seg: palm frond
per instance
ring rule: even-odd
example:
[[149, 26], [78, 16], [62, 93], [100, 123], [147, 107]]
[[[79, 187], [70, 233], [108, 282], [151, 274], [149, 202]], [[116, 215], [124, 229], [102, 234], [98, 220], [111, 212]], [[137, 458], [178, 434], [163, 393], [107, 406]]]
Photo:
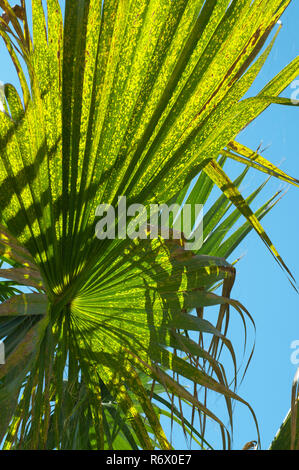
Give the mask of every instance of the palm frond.
[[[0, 368], [0, 395], [6, 409], [0, 436], [5, 437], [4, 448], [107, 448], [118, 445], [147, 449], [172, 448], [159, 421], [159, 409], [140, 377], [144, 374], [168, 391], [170, 411], [195, 437], [193, 418], [189, 423], [174, 407], [172, 395], [194, 407], [219, 425], [224, 448], [230, 446], [230, 431], [197, 394], [197, 385], [224, 396], [230, 423], [232, 427], [232, 401], [237, 400], [249, 406], [236, 392], [237, 365], [233, 347], [226, 335], [230, 306], [239, 313], [245, 324], [251, 317], [243, 306], [230, 298], [236, 270], [219, 253], [227, 255], [251, 228], [255, 230], [292, 280], [292, 275], [260, 224], [268, 205], [254, 213], [245, 199], [223, 169], [219, 155], [224, 155], [297, 185], [298, 181], [282, 172], [265, 160], [235, 143], [236, 135], [273, 102], [293, 105], [290, 100], [279, 98], [280, 93], [299, 74], [299, 59], [295, 59], [255, 97], [241, 100], [262, 67], [274, 43], [274, 37], [262, 53], [262, 48], [290, 0], [226, 0], [221, 2], [197, 0], [105, 0], [65, 1], [64, 18], [57, 0], [47, 0], [47, 16], [41, 0], [32, 0], [32, 27], [28, 24], [24, 0], [20, 10], [12, 9], [7, 0], [0, 0], [4, 15], [1, 20], [0, 32], [19, 75], [22, 97], [10, 83], [5, 85], [4, 112], [0, 112], [0, 205], [1, 221], [0, 254], [6, 257], [13, 268], [2, 272], [8, 279], [34, 287], [37, 292], [12, 298], [1, 305], [8, 349], [7, 363]], [[214, 182], [222, 191], [217, 224], [225, 213], [228, 199], [238, 210], [220, 227], [226, 234], [241, 213], [248, 221], [227, 243], [210, 231], [206, 243], [209, 254], [186, 251], [184, 239], [150, 238], [151, 228], [146, 225], [147, 239], [98, 239], [95, 235], [95, 215], [97, 206], [102, 203], [118, 206], [120, 195], [126, 196], [128, 204], [166, 203], [180, 194], [201, 170], [196, 198], [207, 197]], [[233, 378], [229, 380], [218, 358], [223, 346], [229, 350], [233, 364]], [[219, 315], [216, 327], [202, 317], [202, 308], [217, 305]], [[182, 377], [195, 385], [193, 394], [180, 381]], [[213, 338], [208, 349], [200, 341], [206, 334]], [[197, 344], [187, 332], [200, 332], [200, 340]], [[219, 282], [223, 287], [220, 295], [210, 292]], [[27, 71], [21, 69], [21, 59], [26, 63]], [[203, 368], [198, 358], [202, 358], [208, 366]], [[107, 406], [107, 396], [116, 406]], [[111, 421], [121, 432], [111, 430]], [[200, 440], [204, 443], [204, 432], [200, 432]]]

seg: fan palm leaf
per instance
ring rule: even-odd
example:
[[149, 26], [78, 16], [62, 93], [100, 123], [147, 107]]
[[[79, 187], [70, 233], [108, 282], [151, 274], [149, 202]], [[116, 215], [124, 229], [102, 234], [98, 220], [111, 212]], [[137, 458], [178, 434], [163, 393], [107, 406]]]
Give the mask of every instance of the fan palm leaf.
[[[260, 224], [268, 205], [255, 214], [223, 169], [219, 154], [237, 160], [296, 185], [298, 181], [234, 141], [239, 131], [273, 102], [280, 102], [279, 94], [299, 73], [299, 59], [295, 59], [255, 97], [241, 100], [265, 62], [275, 39], [259, 54], [276, 23], [290, 1], [260, 1], [142, 0], [136, 1], [66, 0], [63, 19], [58, 0], [48, 0], [46, 16], [41, 0], [32, 0], [32, 28], [28, 25], [25, 1], [21, 1], [21, 9], [13, 9], [7, 0], [0, 0], [3, 11], [0, 32], [19, 75], [22, 97], [10, 83], [5, 85], [4, 112], [0, 113], [0, 162], [1, 254], [11, 261], [11, 268], [2, 273], [6, 278], [35, 288], [35, 292], [15, 296], [2, 304], [0, 314], [6, 328], [11, 327], [5, 340], [8, 353], [6, 364], [0, 368], [0, 396], [4, 417], [1, 421], [0, 438], [6, 436], [4, 448], [107, 448], [124, 441], [130, 448], [172, 448], [160, 423], [155, 387], [158, 383], [168, 392], [171, 417], [179, 415], [184, 429], [196, 436], [195, 427], [178, 413], [171, 396], [188, 403], [219, 424], [224, 447], [230, 445], [230, 433], [218, 417], [179, 381], [179, 377], [224, 396], [231, 425], [233, 399], [248, 405], [235, 391], [218, 361], [221, 348], [226, 347], [232, 357], [235, 380], [237, 368], [234, 351], [226, 333], [230, 305], [244, 318], [252, 318], [240, 303], [229, 298], [236, 271], [219, 253], [226, 256], [235, 244], [253, 227], [284, 270], [291, 274]], [[181, 196], [192, 179], [202, 171], [197, 189], [199, 203], [211, 181], [220, 187], [224, 195], [220, 202], [220, 221], [229, 200], [237, 210], [226, 223], [225, 233], [241, 213], [248, 220], [227, 244], [212, 242], [205, 252], [193, 253], [184, 249], [184, 239], [98, 239], [95, 235], [95, 215], [98, 205], [104, 203], [117, 207], [120, 195], [126, 196], [128, 204], [162, 204]], [[216, 327], [202, 317], [202, 308], [218, 305], [219, 315]], [[192, 340], [186, 331], [209, 335], [213, 338], [208, 349]], [[210, 292], [219, 282], [223, 285], [221, 295]], [[142, 383], [142, 373], [150, 378], [151, 387]], [[198, 358], [203, 358], [208, 367], [201, 367]], [[111, 420], [122, 432], [111, 429]], [[284, 98], [283, 104], [294, 104]]]

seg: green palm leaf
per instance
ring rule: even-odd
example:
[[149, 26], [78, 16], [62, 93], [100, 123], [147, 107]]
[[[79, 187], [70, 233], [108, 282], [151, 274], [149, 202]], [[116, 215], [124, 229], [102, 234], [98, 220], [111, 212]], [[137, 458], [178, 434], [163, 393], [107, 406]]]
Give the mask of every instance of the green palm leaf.
[[297, 369], [293, 382], [292, 386], [291, 401], [291, 407], [279, 429], [272, 442], [270, 446], [270, 450], [298, 450], [299, 446], [299, 436], [298, 417], [299, 413], [298, 402], [298, 395], [299, 373], [299, 369]]
[[[95, 235], [95, 211], [100, 202], [117, 206], [119, 195], [125, 195], [128, 203], [161, 204], [180, 196], [195, 175], [202, 170], [195, 199], [208, 196], [213, 181], [225, 193], [219, 204], [219, 222], [229, 199], [238, 209], [222, 228], [226, 233], [241, 213], [248, 221], [227, 245], [220, 244], [219, 252], [225, 253], [252, 228], [258, 233], [281, 266], [291, 275], [260, 223], [268, 207], [262, 207], [256, 215], [217, 161], [219, 153], [292, 183], [299, 183], [258, 156], [248, 156], [248, 149], [231, 147], [239, 131], [272, 103], [299, 72], [299, 62], [296, 58], [255, 97], [241, 100], [265, 62], [274, 41], [259, 55], [278, 19], [290, 2], [278, 0], [257, 1], [143, 0], [136, 1], [66, 0], [63, 22], [58, 0], [48, 0], [46, 17], [41, 0], [32, 0], [32, 28], [28, 25], [25, 11], [12, 9], [6, 0], [0, 0], [5, 16], [1, 21], [0, 31], [19, 76], [23, 97], [9, 84], [5, 85], [5, 112], [0, 112], [0, 167], [1, 253], [13, 266], [1, 274], [16, 282], [34, 287], [37, 292], [18, 296], [2, 304], [3, 326], [8, 347], [7, 363], [0, 368], [0, 396], [6, 413], [1, 438], [10, 422], [3, 448], [107, 448], [117, 445], [146, 449], [171, 447], [159, 421], [159, 409], [140, 377], [145, 374], [169, 392], [171, 416], [175, 416], [172, 395], [189, 404], [219, 424], [224, 447], [230, 445], [230, 433], [221, 420], [198, 397], [196, 385], [223, 395], [232, 426], [232, 399], [245, 403], [236, 393], [236, 360], [233, 348], [226, 335], [230, 305], [240, 314], [245, 324], [249, 314], [239, 303], [229, 298], [235, 275], [235, 269], [215, 252], [216, 238], [210, 242], [209, 253], [194, 253], [184, 250], [184, 240], [97, 239]], [[219, 361], [221, 348], [226, 347], [233, 359], [233, 387]], [[219, 315], [216, 327], [202, 317], [202, 308], [218, 305]], [[209, 349], [192, 341], [187, 331], [212, 335]], [[194, 395], [181, 384], [179, 376], [194, 383]], [[193, 426], [179, 414], [182, 423], [194, 436]], [[221, 296], [209, 292], [220, 282], [222, 286]], [[14, 389], [14, 400], [6, 407], [10, 391]], [[106, 407], [106, 396], [116, 406]], [[26, 62], [27, 71], [22, 70], [20, 58]], [[200, 356], [208, 367], [200, 367]], [[120, 431], [111, 430], [110, 422]]]

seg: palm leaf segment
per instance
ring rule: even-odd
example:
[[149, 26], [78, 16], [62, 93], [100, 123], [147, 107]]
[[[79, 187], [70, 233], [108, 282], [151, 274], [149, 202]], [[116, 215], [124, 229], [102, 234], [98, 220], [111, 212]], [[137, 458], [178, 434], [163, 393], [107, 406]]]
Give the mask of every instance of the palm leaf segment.
[[[5, 447], [50, 448], [108, 448], [118, 444], [136, 448], [170, 447], [159, 421], [159, 413], [168, 413], [152, 401], [166, 402], [154, 391], [157, 384], [219, 423], [224, 445], [230, 445], [230, 436], [222, 421], [179, 382], [178, 376], [224, 395], [230, 420], [232, 416], [232, 399], [243, 400], [230, 389], [223, 367], [218, 363], [219, 345], [228, 347], [235, 365], [234, 351], [220, 328], [228, 317], [229, 303], [244, 317], [248, 314], [239, 303], [229, 299], [235, 269], [222, 258], [205, 256], [213, 251], [212, 247], [204, 254], [184, 251], [184, 241], [142, 240], [99, 240], [94, 236], [95, 210], [100, 202], [117, 206], [118, 195], [126, 195], [128, 203], [163, 203], [180, 196], [195, 175], [203, 169], [201, 178], [216, 183], [247, 221], [228, 246], [222, 243], [222, 257], [252, 227], [257, 231], [280, 265], [287, 269], [259, 222], [267, 207], [255, 215], [217, 159], [220, 153], [297, 185], [297, 181], [233, 140], [240, 130], [265, 109], [298, 74], [299, 60], [295, 59], [255, 97], [241, 101], [269, 54], [273, 41], [260, 56], [260, 50], [289, 1], [255, 1], [146, 0], [134, 1], [114, 0], [66, 1], [63, 21], [58, 0], [48, 0], [46, 17], [40, 0], [32, 0], [32, 42], [23, 0], [20, 9], [12, 8], [6, 0], [0, 0], [3, 11], [0, 30], [19, 76], [23, 97], [10, 85], [5, 86], [5, 112], [0, 113], [1, 157], [0, 163], [1, 253], [12, 266], [6, 278], [35, 287], [35, 293], [16, 295], [1, 305], [1, 320], [8, 353], [7, 362], [0, 369], [2, 411], [0, 437], [6, 434]], [[202, 317], [202, 308], [210, 305], [219, 305], [219, 319], [216, 329]], [[212, 343], [208, 351], [189, 337], [187, 330], [212, 334]], [[170, 416], [180, 420], [189, 433], [198, 436], [196, 429], [166, 400]], [[223, 284], [223, 295], [217, 296], [209, 291], [219, 282]], [[19, 63], [20, 56], [25, 61], [29, 79]], [[199, 366], [199, 357], [209, 365], [206, 371]], [[196, 307], [198, 316], [189, 314]]]

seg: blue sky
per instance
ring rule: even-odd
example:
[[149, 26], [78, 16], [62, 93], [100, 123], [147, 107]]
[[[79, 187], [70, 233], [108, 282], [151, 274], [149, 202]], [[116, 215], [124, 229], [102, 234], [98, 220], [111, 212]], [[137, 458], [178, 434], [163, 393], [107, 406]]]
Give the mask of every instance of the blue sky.
[[[232, 260], [240, 255], [245, 255], [237, 266], [237, 277], [232, 296], [242, 302], [253, 317], [256, 325], [256, 343], [254, 355], [246, 376], [238, 391], [241, 396], [251, 404], [258, 418], [263, 448], [267, 448], [290, 407], [291, 385], [297, 366], [291, 363], [291, 343], [299, 339], [298, 316], [299, 297], [255, 233], [251, 233], [235, 252]], [[237, 139], [255, 150], [262, 142], [262, 147], [268, 147], [263, 155], [291, 175], [299, 179], [298, 109], [285, 106], [272, 105], [242, 133]], [[275, 208], [263, 221], [264, 227], [299, 283], [299, 265], [298, 244], [299, 222], [298, 212], [299, 202], [299, 189], [291, 186], [287, 193]], [[294, 0], [282, 18], [283, 26], [269, 58], [249, 94], [254, 95], [268, 81], [298, 54], [299, 46], [298, 28], [299, 14], [299, 4]], [[234, 448], [239, 449], [246, 442], [256, 438], [255, 426], [247, 409], [242, 405], [237, 404], [235, 410]], [[0, 44], [0, 81], [17, 84], [17, 79], [5, 48]], [[257, 202], [262, 203], [278, 190], [287, 186], [276, 180], [272, 179]], [[264, 176], [252, 170], [246, 181], [244, 192], [252, 190], [263, 180]], [[237, 320], [232, 322], [231, 339], [238, 348], [243, 343], [240, 334], [240, 324]], [[175, 440], [177, 447], [185, 448], [185, 439], [177, 436]], [[238, 165], [230, 164], [229, 168], [232, 175], [241, 169]], [[289, 86], [282, 95], [290, 97], [293, 89]], [[224, 403], [219, 401], [219, 408]]]
[[[262, 448], [267, 448], [283, 420], [290, 406], [291, 388], [293, 377], [299, 364], [293, 365], [290, 358], [292, 352], [291, 343], [295, 340], [299, 340], [299, 297], [256, 235], [252, 232], [234, 253], [235, 257], [244, 253], [244, 258], [237, 264], [237, 279], [231, 296], [240, 300], [253, 316], [256, 326], [256, 346], [253, 358], [243, 383], [239, 389], [239, 394], [252, 405], [259, 421], [262, 443]], [[298, 117], [298, 108], [272, 105], [238, 136], [237, 140], [255, 150], [262, 142], [262, 147], [268, 147], [263, 155], [286, 172], [295, 177], [299, 178]], [[263, 225], [299, 284], [299, 263], [298, 244], [299, 222], [298, 212], [299, 202], [299, 189], [292, 186], [271, 213], [263, 219]], [[283, 26], [269, 58], [248, 95], [254, 95], [276, 74], [293, 59], [298, 55], [299, 49], [298, 24], [299, 16], [299, 3], [293, 1], [281, 19]], [[234, 447], [239, 448], [247, 441], [254, 439], [255, 427], [245, 407], [237, 404], [235, 411]], [[262, 203], [276, 191], [287, 186], [274, 179], [267, 186], [259, 199]], [[261, 174], [251, 171], [251, 180], [254, 188], [264, 178]], [[289, 97], [294, 90], [289, 86], [282, 95]], [[232, 339], [237, 335], [237, 331], [232, 331]]]

